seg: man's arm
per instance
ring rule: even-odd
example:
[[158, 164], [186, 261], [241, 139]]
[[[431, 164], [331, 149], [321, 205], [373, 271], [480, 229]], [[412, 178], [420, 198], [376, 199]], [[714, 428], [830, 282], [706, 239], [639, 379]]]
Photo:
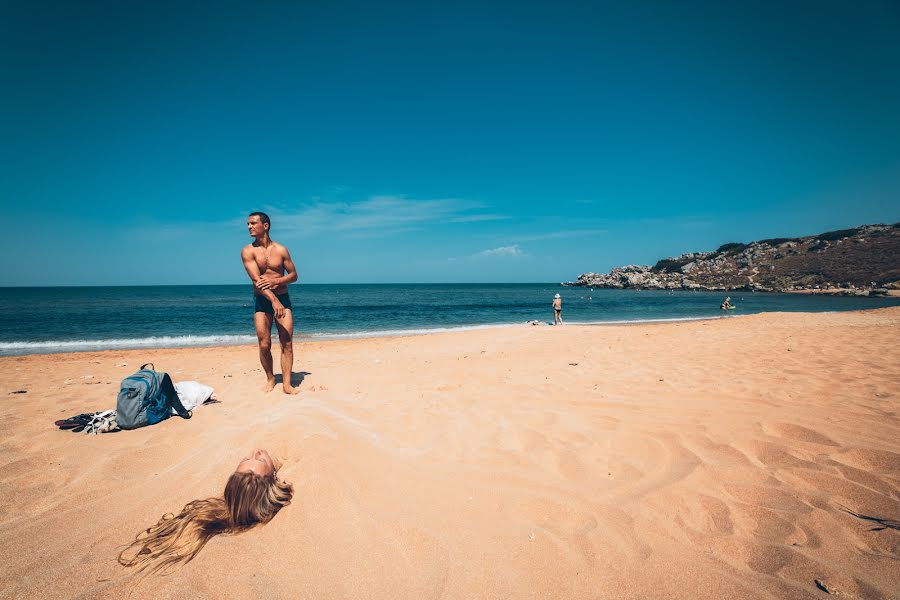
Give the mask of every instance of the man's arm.
[[280, 284], [288, 284], [296, 282], [298, 279], [297, 271], [289, 251], [285, 246], [284, 249], [284, 256], [283, 265], [285, 269], [285, 275], [280, 278]]
[[283, 250], [282, 257], [282, 265], [286, 274], [281, 276], [263, 275], [254, 281], [259, 289], [265, 289], [266, 285], [275, 288], [292, 283], [296, 282], [298, 278], [295, 266], [287, 248], [282, 246]]
[[273, 307], [281, 305], [274, 293], [269, 288], [260, 288], [257, 284], [261, 277], [258, 265], [252, 251], [248, 246], [242, 249], [241, 255], [245, 270], [252, 281], [259, 291], [259, 293], [268, 299], [273, 303]]

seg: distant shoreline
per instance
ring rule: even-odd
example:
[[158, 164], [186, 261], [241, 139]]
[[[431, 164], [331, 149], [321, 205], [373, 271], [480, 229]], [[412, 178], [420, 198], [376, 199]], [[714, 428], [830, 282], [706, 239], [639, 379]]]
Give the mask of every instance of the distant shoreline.
[[[28, 348], [58, 348], [54, 351], [7, 352], [20, 342], [0, 343], [0, 362], [28, 357], [50, 356], [57, 357], [95, 353], [172, 351], [196, 349], [227, 349], [256, 346], [256, 339], [254, 335], [236, 336], [208, 336], [221, 339], [197, 340], [186, 339], [175, 341], [163, 338], [58, 341], [36, 342], [29, 346], [18, 346], [24, 350]], [[413, 338], [489, 330], [529, 329], [534, 327], [542, 329], [554, 327], [551, 321], [534, 320], [525, 322], [485, 324], [451, 327], [342, 333], [320, 333], [306, 334], [300, 331], [295, 334], [295, 341], [306, 344], [322, 342], [350, 342], [364, 340], [385, 340], [403, 338]], [[786, 314], [805, 315], [822, 314], [821, 311], [793, 311], [789, 313], [774, 311], [741, 314], [732, 310], [722, 314], [683, 317], [611, 320], [607, 321], [570, 321], [561, 326], [570, 328], [587, 327], [591, 328], [623, 326], [634, 327], [721, 320], [770, 314]], [[875, 307], [868, 309], [840, 311], [850, 313], [865, 313], [881, 310], [889, 310], [894, 307]], [[273, 333], [272, 337], [277, 340], [277, 335]]]
[[[714, 319], [725, 315], [719, 308], [726, 292], [674, 290], [653, 294], [634, 289], [611, 289], [561, 288], [555, 285], [338, 286], [312, 285], [294, 290], [295, 339], [304, 342], [311, 340], [400, 337], [471, 329], [516, 327], [529, 322], [546, 323], [552, 320], [550, 301], [557, 292], [562, 293], [564, 322], [596, 325]], [[0, 355], [57, 354], [68, 352], [191, 347], [217, 347], [255, 343], [252, 302], [248, 286], [196, 288], [154, 287], [137, 288], [39, 289], [0, 292]], [[899, 304], [899, 297], [867, 298], [757, 292], [731, 293], [736, 309], [727, 316], [775, 312], [824, 312], [868, 309]]]
[[871, 294], [856, 294], [844, 288], [828, 288], [826, 289], [814, 289], [792, 290], [788, 290], [781, 292], [775, 292], [777, 293], [811, 295], [842, 296], [871, 297], [871, 298], [884, 297], [900, 297], [900, 290], [895, 290], [891, 289], [882, 294], [873, 295]]

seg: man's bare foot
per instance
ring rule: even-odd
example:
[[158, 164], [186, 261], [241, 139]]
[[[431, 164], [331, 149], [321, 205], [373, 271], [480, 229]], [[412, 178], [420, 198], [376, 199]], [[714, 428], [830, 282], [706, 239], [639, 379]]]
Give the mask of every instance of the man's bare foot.
[[285, 394], [296, 395], [294, 394], [299, 394], [300, 392], [299, 388], [293, 387], [289, 385], [284, 385], [283, 387], [283, 391]]
[[276, 379], [272, 378], [271, 379], [267, 379], [267, 381], [261, 388], [261, 390], [265, 392], [269, 392], [273, 390], [276, 384], [275, 380]]

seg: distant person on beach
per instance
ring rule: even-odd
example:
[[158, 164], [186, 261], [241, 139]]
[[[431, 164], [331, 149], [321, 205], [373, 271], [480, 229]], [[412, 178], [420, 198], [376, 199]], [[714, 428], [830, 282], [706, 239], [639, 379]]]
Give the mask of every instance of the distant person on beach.
[[131, 544], [120, 553], [118, 560], [124, 566], [166, 572], [179, 565], [191, 561], [211, 538], [219, 534], [235, 534], [248, 530], [258, 524], [268, 523], [283, 507], [289, 505], [293, 492], [291, 484], [279, 480], [276, 475], [281, 463], [261, 449], [254, 449], [238, 465], [227, 481], [223, 496], [189, 502], [177, 515], [169, 513], [163, 515], [156, 524], [139, 533]]
[[259, 345], [259, 358], [266, 376], [266, 382], [262, 389], [268, 393], [276, 386], [271, 349], [271, 328], [274, 319], [277, 328], [281, 349], [282, 385], [284, 393], [296, 395], [300, 391], [292, 386], [291, 377], [293, 362], [293, 351], [292, 347], [293, 327], [292, 305], [288, 292], [288, 284], [298, 281], [296, 270], [287, 247], [271, 240], [269, 233], [271, 225], [269, 216], [261, 212], [254, 212], [249, 215], [247, 223], [249, 233], [256, 240], [243, 248], [241, 254], [244, 266], [254, 286], [255, 315], [254, 322]]
[[554, 325], [559, 325], [563, 324], [561, 315], [562, 307], [562, 302], [561, 297], [558, 292], [554, 297], [552, 304], [554, 312]]

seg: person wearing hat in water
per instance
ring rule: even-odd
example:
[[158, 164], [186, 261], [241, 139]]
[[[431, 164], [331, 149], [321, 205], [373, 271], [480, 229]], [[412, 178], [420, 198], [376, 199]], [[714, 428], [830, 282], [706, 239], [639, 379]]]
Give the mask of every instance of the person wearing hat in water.
[[560, 293], [556, 293], [554, 297], [552, 304], [554, 312], [554, 325], [558, 325], [563, 324], [561, 316], [562, 304]]

